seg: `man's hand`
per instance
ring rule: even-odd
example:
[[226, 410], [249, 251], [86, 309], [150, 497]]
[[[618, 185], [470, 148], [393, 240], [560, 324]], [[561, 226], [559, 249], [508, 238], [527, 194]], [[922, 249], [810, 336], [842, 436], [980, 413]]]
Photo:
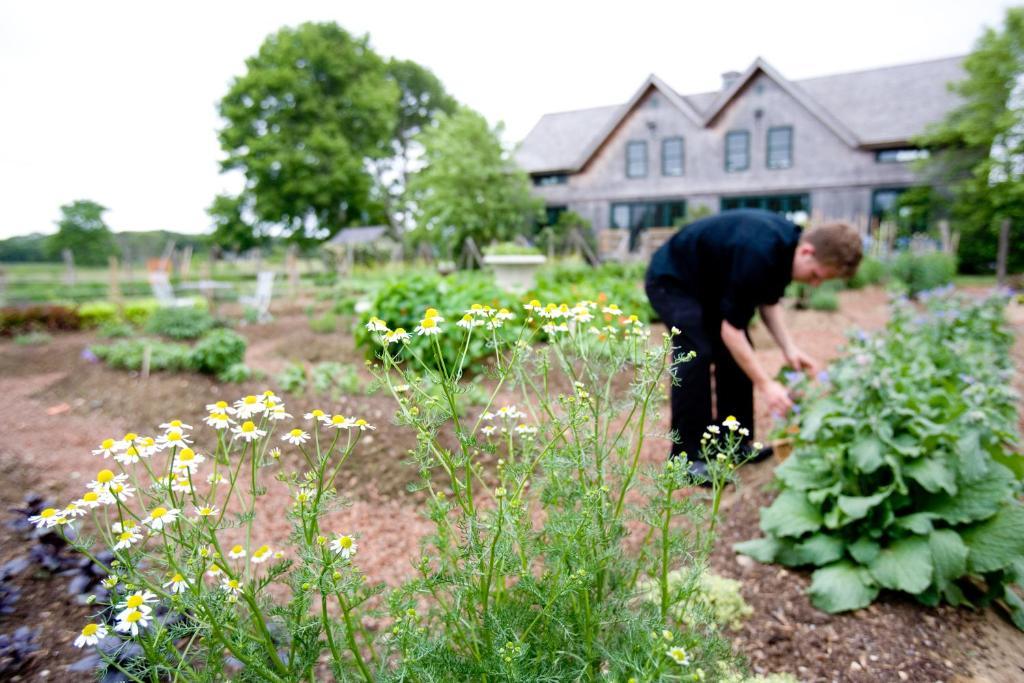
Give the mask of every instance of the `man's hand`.
[[756, 386], [761, 394], [770, 414], [775, 415], [785, 415], [792, 408], [793, 404], [785, 387], [777, 381], [773, 380], [768, 380]]
[[787, 362], [793, 369], [800, 371], [806, 371], [810, 373], [816, 372], [818, 364], [814, 359], [800, 349], [794, 346], [788, 352], [784, 354]]

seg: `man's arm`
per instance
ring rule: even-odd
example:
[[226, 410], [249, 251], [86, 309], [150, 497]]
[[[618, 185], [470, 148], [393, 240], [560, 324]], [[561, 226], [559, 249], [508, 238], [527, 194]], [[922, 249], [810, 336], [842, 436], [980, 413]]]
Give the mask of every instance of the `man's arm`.
[[769, 305], [764, 305], [759, 308], [761, 317], [772, 336], [779, 346], [788, 363], [796, 370], [806, 370], [813, 372], [817, 366], [816, 362], [793, 343], [782, 320], [781, 307], [779, 303]]
[[744, 331], [735, 327], [728, 322], [723, 320], [720, 333], [722, 340], [737, 363], [762, 395], [767, 404], [770, 413], [780, 415], [786, 413], [792, 407], [792, 403], [785, 388], [781, 384], [770, 377], [757, 361], [752, 347]]

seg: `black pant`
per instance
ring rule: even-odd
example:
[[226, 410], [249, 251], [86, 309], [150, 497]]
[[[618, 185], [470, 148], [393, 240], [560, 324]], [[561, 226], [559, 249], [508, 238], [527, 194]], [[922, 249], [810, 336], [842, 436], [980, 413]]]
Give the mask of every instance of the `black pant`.
[[[681, 289], [672, 279], [652, 278], [645, 283], [646, 292], [652, 306], [670, 331], [673, 326], [681, 332], [673, 336], [674, 355], [677, 359], [692, 351], [696, 352], [695, 359], [674, 365], [675, 381], [671, 389], [672, 429], [679, 439], [672, 447], [672, 457], [684, 451], [693, 459], [700, 459], [700, 440], [708, 425], [719, 424], [728, 416], [733, 416], [753, 434], [753, 389], [751, 381], [738, 365], [722, 341], [720, 331], [722, 320], [711, 312], [706, 311], [694, 295]], [[712, 368], [714, 373], [716, 416], [712, 412]]]

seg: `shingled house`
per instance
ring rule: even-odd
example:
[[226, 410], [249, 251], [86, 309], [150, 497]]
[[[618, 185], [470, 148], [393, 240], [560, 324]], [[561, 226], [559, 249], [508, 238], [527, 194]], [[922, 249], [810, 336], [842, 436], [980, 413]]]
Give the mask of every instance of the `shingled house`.
[[635, 236], [647, 227], [672, 226], [688, 211], [702, 205], [713, 211], [756, 206], [788, 214], [802, 211], [816, 218], [846, 219], [866, 229], [871, 217], [890, 208], [900, 192], [919, 183], [909, 163], [923, 153], [909, 141], [929, 123], [940, 119], [959, 102], [946, 85], [963, 78], [962, 57], [953, 58], [791, 81], [759, 57], [744, 73], [726, 73], [720, 91], [688, 95], [678, 93], [652, 74], [625, 104], [544, 115], [523, 141], [516, 153], [517, 162], [531, 175], [535, 193], [546, 201], [549, 222], [569, 209], [590, 220], [594, 229], [629, 229]]

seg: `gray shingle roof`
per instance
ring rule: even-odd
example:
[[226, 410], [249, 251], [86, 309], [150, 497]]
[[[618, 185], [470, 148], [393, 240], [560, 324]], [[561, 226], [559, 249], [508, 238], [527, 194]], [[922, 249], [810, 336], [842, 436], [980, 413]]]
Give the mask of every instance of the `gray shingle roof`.
[[[948, 90], [947, 83], [964, 79], [963, 56], [790, 81], [790, 85], [821, 107], [854, 135], [859, 143], [866, 146], [906, 142], [911, 137], [923, 131], [927, 124], [938, 120], [958, 103], [957, 96]], [[544, 115], [522, 142], [516, 153], [516, 160], [527, 172], [534, 173], [577, 170], [583, 154], [601, 141], [594, 139], [611, 128], [616, 119], [625, 113], [625, 104]], [[679, 96], [704, 116], [708, 115], [721, 93], [717, 91]]]

